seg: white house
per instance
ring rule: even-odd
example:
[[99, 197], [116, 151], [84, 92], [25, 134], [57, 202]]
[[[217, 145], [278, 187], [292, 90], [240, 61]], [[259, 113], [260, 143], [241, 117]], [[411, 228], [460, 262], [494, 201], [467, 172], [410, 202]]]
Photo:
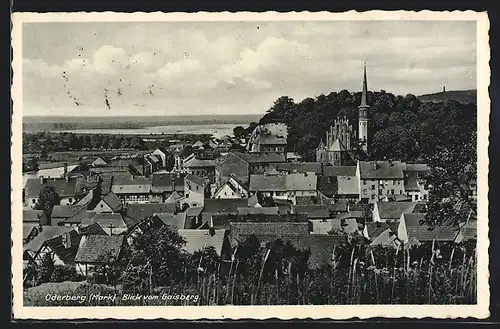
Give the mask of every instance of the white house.
[[249, 194], [248, 188], [246, 187], [234, 177], [229, 177], [215, 192], [213, 195], [213, 198], [221, 198], [225, 199], [230, 198], [248, 198]]
[[184, 198], [180, 200], [180, 203], [187, 203], [191, 207], [198, 207], [204, 205], [205, 190], [207, 183], [205, 179], [199, 177], [194, 175], [189, 174], [185, 177], [184, 190]]

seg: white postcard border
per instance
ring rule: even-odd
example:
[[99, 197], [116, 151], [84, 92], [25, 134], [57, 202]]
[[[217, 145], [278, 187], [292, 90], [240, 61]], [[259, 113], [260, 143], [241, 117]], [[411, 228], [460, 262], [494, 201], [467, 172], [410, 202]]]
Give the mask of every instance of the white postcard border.
[[[15, 319], [190, 319], [268, 319], [272, 318], [285, 319], [349, 319], [353, 318], [366, 319], [374, 317], [397, 318], [485, 318], [489, 316], [489, 306], [490, 294], [489, 288], [488, 219], [488, 147], [490, 102], [488, 89], [490, 82], [489, 18], [486, 12], [457, 11], [434, 12], [425, 10], [417, 12], [403, 11], [380, 11], [332, 13], [326, 12], [302, 12], [280, 13], [275, 12], [255, 13], [248, 12], [198, 13], [117, 13], [111, 12], [95, 13], [12, 13], [13, 80], [12, 91], [13, 102], [11, 155], [12, 159], [11, 178], [12, 260], [13, 315]], [[40, 22], [100, 22], [179, 21], [268, 21], [270, 20], [292, 21], [303, 20], [415, 20], [458, 21], [468, 20], [477, 22], [477, 112], [478, 206], [478, 250], [477, 305], [342, 305], [320, 306], [159, 306], [143, 307], [138, 306], [122, 307], [24, 307], [22, 296], [22, 222], [16, 219], [22, 218], [22, 73], [22, 24]]]

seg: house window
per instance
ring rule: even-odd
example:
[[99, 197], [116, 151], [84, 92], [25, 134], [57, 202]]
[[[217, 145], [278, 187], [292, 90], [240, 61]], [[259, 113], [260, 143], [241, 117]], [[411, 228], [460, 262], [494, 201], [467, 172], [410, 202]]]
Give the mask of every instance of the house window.
[[100, 204], [100, 207], [103, 208], [103, 204]]
[[373, 183], [371, 186], [372, 191], [373, 190], [375, 190], [375, 186]]
[[417, 193], [415, 196], [415, 200], [418, 201], [419, 200], [419, 196]]
[[391, 189], [391, 194], [394, 195], [394, 189]]
[[363, 194], [366, 194], [367, 193], [367, 189], [363, 189]]
[[36, 203], [36, 199], [32, 199], [32, 203], [35, 204]]
[[196, 186], [196, 190], [198, 191], [199, 190], [199, 186]]
[[400, 189], [400, 195], [404, 194], [403, 193], [402, 189], [401, 191]]
[[371, 197], [372, 201], [375, 197], [375, 195], [372, 194]]
[[186, 194], [185, 197], [188, 198], [189, 198], [189, 194]]
[[396, 185], [396, 182], [398, 181], [394, 180], [392, 181], [393, 185]]

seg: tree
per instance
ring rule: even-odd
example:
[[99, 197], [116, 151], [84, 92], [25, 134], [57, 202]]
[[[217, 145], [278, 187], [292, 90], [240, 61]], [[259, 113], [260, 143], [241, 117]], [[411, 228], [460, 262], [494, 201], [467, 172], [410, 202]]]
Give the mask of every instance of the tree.
[[41, 190], [39, 194], [39, 198], [38, 202], [37, 209], [44, 211], [46, 218], [50, 218], [51, 216], [53, 207], [60, 204], [60, 198], [56, 191], [54, 187], [49, 185], [45, 185]]
[[233, 133], [236, 138], [244, 138], [246, 135], [246, 130], [242, 126], [238, 126], [233, 129]]
[[152, 292], [155, 286], [162, 285], [167, 285], [173, 280], [178, 280], [182, 275], [187, 256], [181, 248], [185, 245], [185, 240], [178, 234], [176, 230], [167, 225], [163, 225], [159, 228], [149, 227], [141, 234], [132, 239], [130, 247], [126, 251], [124, 256], [120, 262], [125, 266], [120, 279], [123, 283], [126, 290], [139, 291], [143, 293], [147, 291]]
[[39, 170], [39, 166], [38, 161], [36, 157], [31, 157], [28, 163], [28, 167], [30, 171], [37, 171]]
[[101, 148], [102, 144], [102, 136], [98, 134], [94, 135], [92, 135], [91, 140], [91, 142], [92, 148], [97, 149]]

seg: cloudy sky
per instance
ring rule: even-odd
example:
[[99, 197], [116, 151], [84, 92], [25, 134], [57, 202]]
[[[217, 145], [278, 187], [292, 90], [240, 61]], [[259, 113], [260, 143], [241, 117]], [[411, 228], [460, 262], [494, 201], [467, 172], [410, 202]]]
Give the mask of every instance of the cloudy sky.
[[304, 98], [346, 89], [352, 92], [361, 90], [363, 61], [367, 61], [368, 89], [375, 91], [383, 90], [402, 95], [409, 93], [417, 95], [440, 91], [444, 85], [449, 90], [476, 88], [476, 22], [374, 21], [326, 21], [320, 22], [164, 22], [144, 23], [138, 22], [116, 23], [28, 23], [23, 25], [23, 115], [140, 115], [255, 114], [264, 113], [278, 96], [287, 95], [299, 101]]

